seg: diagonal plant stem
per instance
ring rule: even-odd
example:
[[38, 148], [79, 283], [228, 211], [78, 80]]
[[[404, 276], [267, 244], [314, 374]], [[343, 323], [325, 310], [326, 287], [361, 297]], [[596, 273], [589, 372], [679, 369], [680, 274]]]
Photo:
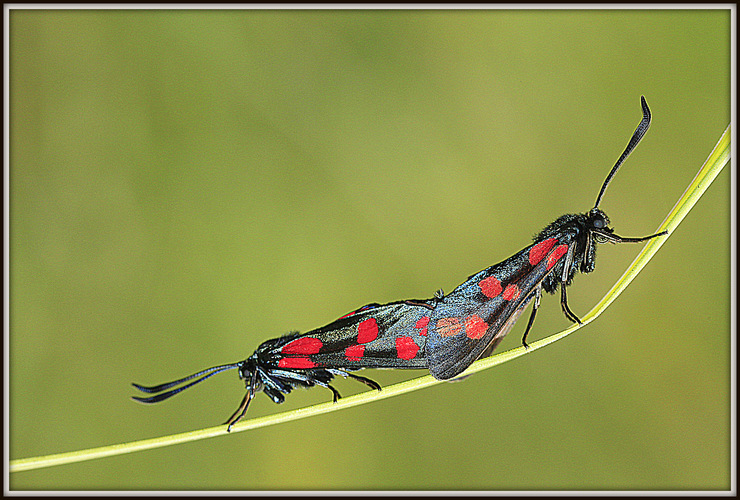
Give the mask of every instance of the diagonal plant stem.
[[[689, 212], [726, 164], [731, 160], [731, 128], [729, 124], [716, 146], [685, 192], [660, 226], [657, 231], [669, 230], [669, 236], [651, 239], [617, 282], [593, 309], [583, 317], [581, 325], [574, 325], [563, 331], [530, 344], [528, 349], [519, 347], [476, 362], [465, 371], [465, 375], [481, 371], [511, 360], [559, 340], [592, 321], [602, 313], [631, 282], [663, 244]], [[156, 438], [77, 451], [15, 460], [10, 461], [9, 472], [18, 472], [89, 460], [178, 444], [227, 434], [225, 424], [214, 427]], [[441, 383], [429, 375], [386, 387], [381, 392], [371, 391], [343, 398], [336, 403], [328, 402], [304, 408], [239, 422], [232, 427], [232, 433], [241, 432], [309, 417], [399, 395]]]
[[620, 278], [594, 308], [583, 317], [581, 325], [575, 324], [563, 331], [530, 344], [530, 349], [525, 349], [521, 347], [507, 351], [495, 356], [478, 361], [465, 371], [465, 374], [471, 374], [491, 367], [522, 355], [528, 351], [543, 347], [567, 336], [576, 330], [591, 322], [603, 312], [629, 284], [645, 266], [670, 236], [731, 158], [731, 125], [728, 125], [720, 139], [704, 164], [671, 211], [655, 232], [668, 231], [668, 236], [650, 239], [635, 259]]

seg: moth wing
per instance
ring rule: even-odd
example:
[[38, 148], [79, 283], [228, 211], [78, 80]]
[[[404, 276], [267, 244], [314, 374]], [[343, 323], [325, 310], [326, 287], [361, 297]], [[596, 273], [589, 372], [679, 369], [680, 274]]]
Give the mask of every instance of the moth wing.
[[498, 344], [511, 329], [533, 296], [536, 289], [568, 250], [568, 246], [564, 244], [558, 245], [556, 238], [549, 238], [525, 249], [506, 260], [472, 276], [437, 305], [430, 321], [428, 338], [426, 346], [428, 366], [431, 374], [437, 379], [446, 380], [459, 375], [478, 358], [490, 355]]
[[516, 323], [524, 310], [534, 296], [532, 293], [524, 303], [520, 305], [518, 309], [512, 314], [507, 322], [493, 338], [484, 351], [475, 359], [483, 359], [492, 355], [492, 354], [498, 345], [513, 327]]
[[428, 322], [434, 301], [401, 301], [384, 304], [370, 304], [348, 314], [325, 326], [303, 334], [277, 349], [275, 353], [281, 368], [309, 368], [318, 367], [356, 369], [367, 367], [380, 368], [427, 368], [425, 349]]

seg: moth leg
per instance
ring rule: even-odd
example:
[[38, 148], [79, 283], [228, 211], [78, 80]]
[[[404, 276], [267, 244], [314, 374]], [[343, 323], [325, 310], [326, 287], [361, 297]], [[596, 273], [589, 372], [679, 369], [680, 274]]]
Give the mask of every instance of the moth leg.
[[[273, 370], [273, 373], [278, 373], [282, 376], [301, 382], [305, 387], [322, 386], [332, 391], [333, 401], [335, 404], [341, 398], [341, 394], [333, 386], [326, 382], [315, 379], [303, 374], [280, 370]], [[332, 369], [327, 371], [333, 373]]]
[[421, 306], [433, 310], [438, 303], [444, 299], [444, 292], [441, 288], [435, 292], [435, 293], [433, 298], [426, 301], [410, 300], [405, 300], [404, 303], [408, 305], [415, 306]]
[[595, 233], [600, 236], [610, 243], [634, 243], [646, 241], [657, 237], [667, 235], [669, 231], [662, 231], [662, 232], [643, 237], [624, 237], [611, 233], [600, 231]]
[[563, 283], [561, 283], [561, 306], [564, 313], [567, 318], [571, 321], [575, 323], [582, 324], [581, 320], [571, 311], [567, 303], [566, 285]]
[[230, 432], [232, 426], [240, 420], [245, 415], [251, 401], [254, 397], [255, 393], [255, 387], [257, 383], [258, 371], [254, 370], [251, 375], [249, 387], [242, 401], [237, 409], [225, 423], [228, 424], [227, 432]]
[[407, 300], [403, 302], [408, 305], [415, 306], [420, 306], [432, 310], [434, 309], [434, 305], [426, 303], [426, 302], [410, 300]]
[[368, 378], [352, 374], [343, 370], [333, 369], [328, 369], [329, 372], [335, 375], [340, 375], [346, 378], [351, 378], [357, 381], [365, 384], [373, 389], [380, 391], [381, 387], [378, 383]]
[[332, 385], [328, 384], [320, 384], [327, 388], [331, 390], [333, 394], [333, 403], [337, 403], [340, 398], [341, 400], [341, 396], [340, 394]]
[[528, 322], [525, 332], [522, 338], [522, 345], [526, 348], [530, 347], [526, 342], [527, 336], [534, 322], [535, 317], [540, 304], [542, 286], [540, 285], [535, 289], [534, 294], [534, 302], [532, 311], [530, 316]]
[[[315, 380], [317, 379], [312, 380], [307, 377], [304, 380], [306, 387], [311, 387], [315, 385], [318, 386], [324, 387], [328, 389], [332, 392], [333, 398], [333, 402], [336, 403], [340, 398], [341, 400], [341, 395], [338, 390], [328, 383], [320, 380]], [[297, 380], [301, 380], [297, 377], [296, 378]]]
[[332, 392], [333, 398], [333, 402], [336, 403], [342, 397], [338, 390], [328, 383], [318, 380], [312, 380], [307, 377], [303, 378], [303, 377], [300, 378], [296, 376], [295, 379], [305, 382], [305, 387], [309, 387], [318, 386], [324, 387], [328, 389]]
[[571, 311], [567, 303], [567, 294], [566, 290], [574, 253], [575, 249], [575, 244], [571, 244], [566, 255], [566, 259], [564, 264], [563, 271], [561, 278], [561, 307], [566, 317], [571, 321], [575, 323], [582, 324], [581, 320]]
[[371, 388], [376, 390], [379, 391], [381, 390], [381, 386], [376, 382], [368, 378], [347, 373], [348, 377], [363, 383]]
[[242, 418], [245, 414], [252, 399], [253, 395], [252, 391], [247, 391], [242, 401], [237, 409], [225, 423], [228, 424], [227, 431], [230, 432], [232, 426]]

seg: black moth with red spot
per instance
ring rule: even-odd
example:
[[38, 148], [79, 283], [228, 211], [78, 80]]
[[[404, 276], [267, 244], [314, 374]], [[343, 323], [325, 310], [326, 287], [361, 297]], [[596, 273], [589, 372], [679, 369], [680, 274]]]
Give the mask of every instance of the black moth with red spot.
[[329, 382], [338, 375], [362, 382], [379, 391], [381, 386], [371, 380], [349, 372], [364, 368], [391, 368], [424, 369], [427, 365], [424, 347], [430, 319], [436, 299], [427, 300], [394, 302], [387, 304], [369, 304], [323, 327], [303, 334], [293, 333], [262, 343], [252, 356], [241, 362], [213, 367], [176, 381], [149, 388], [133, 384], [139, 390], [149, 393], [160, 393], [149, 397], [134, 397], [138, 402], [151, 403], [162, 401], [224, 370], [238, 369], [240, 378], [246, 381], [247, 392], [238, 409], [227, 421], [228, 429], [244, 415], [256, 392], [262, 391], [276, 403], [282, 403], [286, 394], [296, 387], [322, 386], [331, 389], [335, 403], [341, 395]]
[[580, 323], [579, 318], [568, 307], [566, 290], [577, 272], [588, 273], [595, 269], [596, 243], [640, 242], [668, 233], [664, 232], [640, 238], [624, 238], [613, 233], [607, 217], [598, 207], [606, 188], [617, 170], [643, 137], [650, 124], [650, 111], [643, 96], [641, 100], [643, 117], [626, 148], [608, 175], [597, 197], [594, 208], [584, 214], [567, 214], [551, 223], [535, 236], [534, 243], [513, 256], [470, 277], [447, 296], [439, 291], [433, 299], [399, 301], [386, 304], [369, 304], [325, 326], [303, 334], [293, 333], [265, 342], [245, 361], [210, 368], [176, 381], [151, 387], [133, 384], [138, 390], [155, 395], [147, 397], [134, 397], [138, 402], [151, 403], [162, 401], [222, 371], [237, 369], [241, 379], [245, 380], [247, 392], [239, 407], [227, 421], [228, 429], [243, 417], [256, 392], [262, 391], [278, 404], [293, 388], [321, 386], [331, 390], [336, 403], [340, 393], [329, 383], [336, 375], [354, 379], [380, 391], [380, 385], [350, 372], [366, 368], [428, 369], [436, 379], [447, 380], [458, 376], [477, 359], [489, 356], [512, 327], [528, 304], [535, 301], [522, 341], [523, 346], [534, 321], [543, 289], [552, 294], [560, 287], [562, 310], [569, 320]]

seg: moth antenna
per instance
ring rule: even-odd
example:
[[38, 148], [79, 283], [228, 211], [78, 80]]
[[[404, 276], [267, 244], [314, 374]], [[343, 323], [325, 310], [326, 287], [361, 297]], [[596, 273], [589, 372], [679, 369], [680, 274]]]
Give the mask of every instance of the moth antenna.
[[[215, 366], [180, 379], [170, 382], [150, 387], [144, 386], [134, 383], [131, 384], [139, 390], [146, 393], [162, 393], [149, 397], [139, 397], [135, 396], [131, 399], [144, 403], [154, 403], [162, 401], [209, 378], [215, 374], [241, 366], [242, 362], [223, 365]], [[198, 379], [188, 384], [178, 388], [167, 391], [168, 389], [198, 377]]]
[[625, 160], [639, 143], [647, 131], [650, 125], [651, 115], [650, 110], [644, 96], [641, 96], [641, 104], [643, 113], [643, 117], [632, 136], [626, 148], [613, 167], [603, 184], [595, 203], [594, 208], [597, 208], [606, 189], [612, 178]]

